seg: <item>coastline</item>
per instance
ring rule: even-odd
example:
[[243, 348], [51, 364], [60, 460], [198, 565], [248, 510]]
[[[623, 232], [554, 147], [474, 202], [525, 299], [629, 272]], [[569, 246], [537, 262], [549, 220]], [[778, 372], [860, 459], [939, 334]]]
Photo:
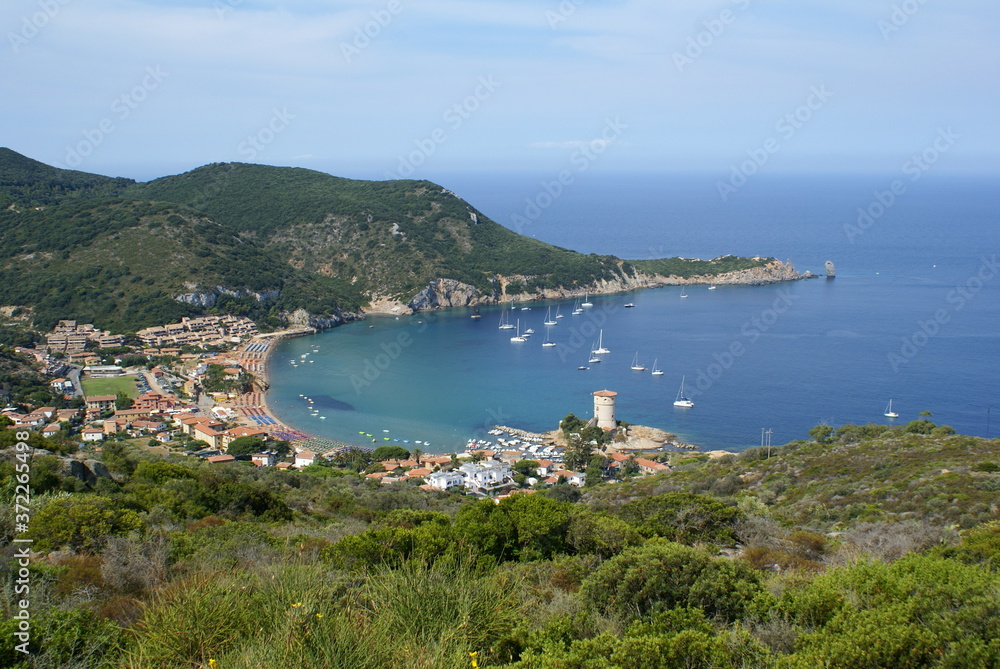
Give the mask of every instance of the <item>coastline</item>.
[[[411, 315], [419, 311], [443, 311], [455, 308], [467, 308], [477, 304], [447, 303], [421, 309], [412, 309], [413, 300], [408, 304], [386, 298], [374, 298], [367, 307], [362, 308], [359, 319], [331, 319], [316, 323], [317, 327], [296, 324], [284, 330], [255, 335], [251, 342], [268, 342], [257, 367], [256, 382], [257, 391], [253, 407], [263, 413], [272, 422], [267, 431], [293, 443], [325, 446], [327, 451], [345, 447], [366, 449], [367, 445], [329, 440], [312, 435], [285, 424], [277, 417], [268, 402], [270, 384], [268, 367], [276, 345], [285, 338], [315, 334], [354, 320], [362, 320], [368, 315], [388, 315], [392, 316]], [[704, 285], [766, 285], [796, 281], [816, 277], [810, 272], [798, 273], [790, 263], [776, 261], [765, 267], [737, 271], [715, 276], [701, 275], [688, 278], [655, 276], [658, 281], [629, 282], [625, 285], [605, 281], [589, 290], [577, 289], [544, 290], [531, 294], [519, 294], [510, 297], [519, 302], [531, 302], [545, 300], [569, 300], [588, 295], [613, 295], [669, 286]], [[680, 450], [700, 451], [700, 446], [682, 442], [671, 444]], [[247, 424], [256, 427], [265, 427], [245, 415]], [[459, 286], [466, 286], [456, 281], [439, 279], [438, 283], [449, 282]], [[484, 302], [484, 306], [499, 304], [503, 301]], [[670, 441], [674, 441], [677, 436], [671, 435]]]

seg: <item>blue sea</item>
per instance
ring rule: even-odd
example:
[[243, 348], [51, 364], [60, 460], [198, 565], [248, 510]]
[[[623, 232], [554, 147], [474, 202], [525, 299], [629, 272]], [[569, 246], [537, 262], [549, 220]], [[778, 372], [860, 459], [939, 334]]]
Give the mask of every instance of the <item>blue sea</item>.
[[[762, 287], [717, 287], [662, 288], [612, 296], [591, 296], [592, 307], [573, 317], [573, 303], [531, 303], [509, 315], [536, 332], [525, 344], [510, 343], [511, 330], [499, 330], [500, 309], [483, 309], [479, 321], [463, 310], [398, 317], [375, 317], [316, 335], [281, 342], [271, 359], [269, 405], [280, 419], [306, 433], [362, 445], [391, 442], [434, 452], [456, 451], [497, 423], [537, 431], [553, 429], [567, 413], [590, 417], [594, 390], [618, 391], [617, 418], [667, 430], [704, 449], [740, 450], [760, 444], [762, 428], [770, 429], [774, 445], [806, 437], [814, 424], [890, 423], [883, 415], [890, 398], [902, 424], [924, 411], [962, 433], [983, 436], [1000, 433], [1000, 393], [1000, 265], [1000, 228], [997, 224], [1000, 184], [996, 178], [927, 174], [915, 181], [903, 173], [844, 176], [756, 176], [724, 202], [714, 177], [691, 175], [580, 175], [555, 198], [542, 196], [552, 175], [445, 175], [434, 179], [498, 222], [546, 242], [587, 253], [609, 253], [623, 258], [749, 256], [774, 256], [822, 276], [826, 259], [837, 265], [837, 276]], [[598, 364], [588, 364], [589, 351], [600, 333], [611, 352]], [[565, 316], [547, 334], [557, 346], [544, 349], [546, 307]], [[693, 409], [672, 407], [683, 377]], [[636, 354], [643, 366], [664, 369], [662, 377], [629, 369]]]

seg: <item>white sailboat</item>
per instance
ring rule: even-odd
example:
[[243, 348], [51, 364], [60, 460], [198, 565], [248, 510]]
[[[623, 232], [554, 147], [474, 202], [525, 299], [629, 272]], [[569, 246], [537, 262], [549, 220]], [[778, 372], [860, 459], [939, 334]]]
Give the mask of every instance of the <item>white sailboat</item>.
[[499, 329], [503, 330], [508, 329], [514, 329], [515, 326], [509, 323], [507, 316], [507, 311], [502, 311], [500, 320]]
[[678, 394], [673, 404], [675, 407], [690, 408], [694, 406], [694, 403], [684, 395], [684, 387], [685, 377], [682, 375], [682, 380]]
[[680, 297], [683, 298], [687, 298], [688, 296], [686, 293], [686, 288], [682, 288], [682, 291]]
[[583, 301], [580, 306], [586, 308], [592, 307], [593, 305], [589, 300], [589, 293], [585, 293], [584, 303]]
[[552, 319], [551, 310], [551, 306], [548, 306], [547, 312], [545, 320], [543, 324], [547, 326], [554, 326], [558, 322]]
[[710, 285], [708, 288], [708, 290], [716, 290], [717, 288], [717, 286], [715, 285]]
[[651, 375], [662, 375], [664, 374], [663, 370], [660, 370], [657, 366], [657, 359], [654, 359], [654, 362], [652, 368]]
[[556, 343], [551, 341], [549, 337], [549, 333], [547, 329], [546, 334], [546, 338], [542, 345], [544, 347], [552, 347], [556, 346]]
[[599, 355], [610, 354], [610, 350], [603, 346], [603, 328], [599, 333], [598, 347], [593, 352]]
[[890, 399], [883, 416], [890, 418], [898, 418], [899, 414], [892, 410], [892, 399]]
[[574, 307], [573, 311], [572, 312], [573, 315], [578, 315], [582, 313], [583, 309], [580, 307], [579, 300], [575, 300]]
[[643, 366], [639, 363], [639, 359], [638, 352], [636, 352], [635, 356], [632, 363], [631, 368], [634, 371], [645, 371], [647, 368]]
[[555, 317], [557, 320], [562, 318], [564, 317], [560, 312], [560, 308], [558, 304], [557, 307], [557, 311]]
[[527, 338], [521, 335], [519, 327], [519, 320], [518, 318], [516, 327], [517, 329], [517, 334], [509, 339], [512, 342], [526, 342]]
[[596, 347], [592, 346], [592, 350], [588, 362], [591, 363], [597, 363], [601, 362], [601, 359], [597, 353]]

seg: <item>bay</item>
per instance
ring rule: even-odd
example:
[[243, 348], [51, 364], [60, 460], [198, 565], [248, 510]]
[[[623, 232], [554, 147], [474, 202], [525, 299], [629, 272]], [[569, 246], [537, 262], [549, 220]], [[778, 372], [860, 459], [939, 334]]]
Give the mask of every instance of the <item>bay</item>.
[[[510, 315], [537, 332], [525, 344], [510, 343], [510, 331], [497, 329], [500, 309], [484, 309], [478, 322], [466, 310], [368, 318], [316, 336], [283, 341], [271, 357], [269, 405], [279, 419], [309, 434], [364, 445], [395, 440], [431, 452], [462, 450], [468, 438], [482, 438], [497, 423], [538, 431], [552, 429], [565, 414], [592, 415], [592, 392], [607, 388], [618, 392], [618, 418], [665, 429], [705, 449], [740, 450], [760, 443], [762, 427], [773, 429], [773, 444], [807, 437], [808, 428], [819, 423], [880, 422], [889, 397], [904, 423], [925, 410], [962, 433], [986, 436], [988, 413], [1000, 391], [998, 372], [1000, 295], [995, 256], [1000, 247], [995, 217], [998, 190], [995, 178], [927, 176], [912, 184], [887, 207], [872, 206], [899, 175], [760, 177], [723, 202], [712, 179], [695, 175], [611, 175], [581, 177], [526, 224], [515, 219], [539, 194], [544, 175], [456, 175], [437, 179], [497, 221], [559, 246], [632, 258], [676, 255], [707, 258], [725, 254], [777, 256], [820, 274], [827, 258], [838, 266], [838, 277], [762, 287], [696, 287], [647, 290], [625, 295], [591, 297], [594, 307], [571, 317], [572, 303], [553, 304], [565, 317], [549, 333], [558, 346], [543, 349], [545, 302]], [[599, 329], [612, 353], [599, 364], [586, 364]], [[671, 406], [683, 375], [695, 407], [686, 411]], [[629, 369], [635, 352], [648, 368], [656, 357], [663, 377]], [[880, 214], [859, 222], [860, 210]]]

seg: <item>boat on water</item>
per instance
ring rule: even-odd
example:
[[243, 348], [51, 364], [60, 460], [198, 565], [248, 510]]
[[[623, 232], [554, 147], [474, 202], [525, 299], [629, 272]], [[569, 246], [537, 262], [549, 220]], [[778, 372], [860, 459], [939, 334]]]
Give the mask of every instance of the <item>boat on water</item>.
[[529, 328], [525, 330], [524, 334], [525, 336], [529, 336], [535, 333], [534, 329], [530, 328]]
[[624, 305], [625, 308], [634, 308], [635, 306], [635, 304], [631, 302], [629, 302]]
[[589, 367], [582, 365], [580, 366], [578, 366], [578, 370], [588, 370], [589, 368]]
[[509, 323], [506, 311], [502, 311], [500, 320], [499, 329], [503, 330], [506, 329], [514, 329], [515, 326]]
[[708, 288], [708, 290], [716, 290], [717, 288], [717, 286], [715, 285], [710, 285]]
[[601, 329], [599, 335], [598, 345], [594, 352], [599, 355], [609, 354], [612, 352], [603, 345], [603, 329]]
[[682, 291], [680, 297], [683, 298], [687, 298], [688, 296], [686, 292], [686, 288], [682, 288]]
[[663, 370], [659, 369], [657, 366], [657, 359], [654, 359], [654, 362], [652, 368], [651, 375], [658, 376], [658, 375], [662, 375], [664, 374]]
[[585, 297], [583, 302], [582, 302], [580, 306], [586, 308], [592, 307], [593, 305], [589, 300], [589, 293], [585, 293]]
[[597, 353], [597, 349], [595, 344], [592, 348], [588, 362], [591, 363], [600, 363], [601, 359]]
[[553, 326], [558, 323], [552, 318], [551, 309], [550, 305], [547, 310], [545, 321], [542, 323], [546, 326]]
[[519, 320], [518, 318], [516, 328], [517, 334], [511, 337], [509, 341], [519, 343], [527, 341], [527, 338], [520, 333], [519, 324]]
[[555, 317], [557, 320], [563, 318], [564, 316], [560, 313], [560, 309], [559, 305], [557, 305], [557, 309]]
[[577, 315], [582, 314], [583, 310], [580, 306], [579, 300], [574, 301], [574, 308], [572, 312], [573, 315]]
[[556, 346], [556, 343], [550, 340], [548, 331], [546, 331], [546, 338], [542, 345], [544, 347], [552, 347]]
[[890, 418], [898, 418], [899, 414], [893, 411], [892, 406], [892, 399], [890, 399], [883, 416]]
[[632, 371], [646, 371], [647, 368], [639, 363], [639, 355], [637, 351], [634, 357], [631, 367]]
[[673, 404], [675, 407], [690, 408], [694, 406], [693, 402], [685, 396], [684, 391], [685, 377], [682, 375], [682, 380], [678, 394]]
[[480, 310], [479, 306], [475, 307], [474, 312], [471, 316], [472, 319], [480, 319], [481, 317]]

